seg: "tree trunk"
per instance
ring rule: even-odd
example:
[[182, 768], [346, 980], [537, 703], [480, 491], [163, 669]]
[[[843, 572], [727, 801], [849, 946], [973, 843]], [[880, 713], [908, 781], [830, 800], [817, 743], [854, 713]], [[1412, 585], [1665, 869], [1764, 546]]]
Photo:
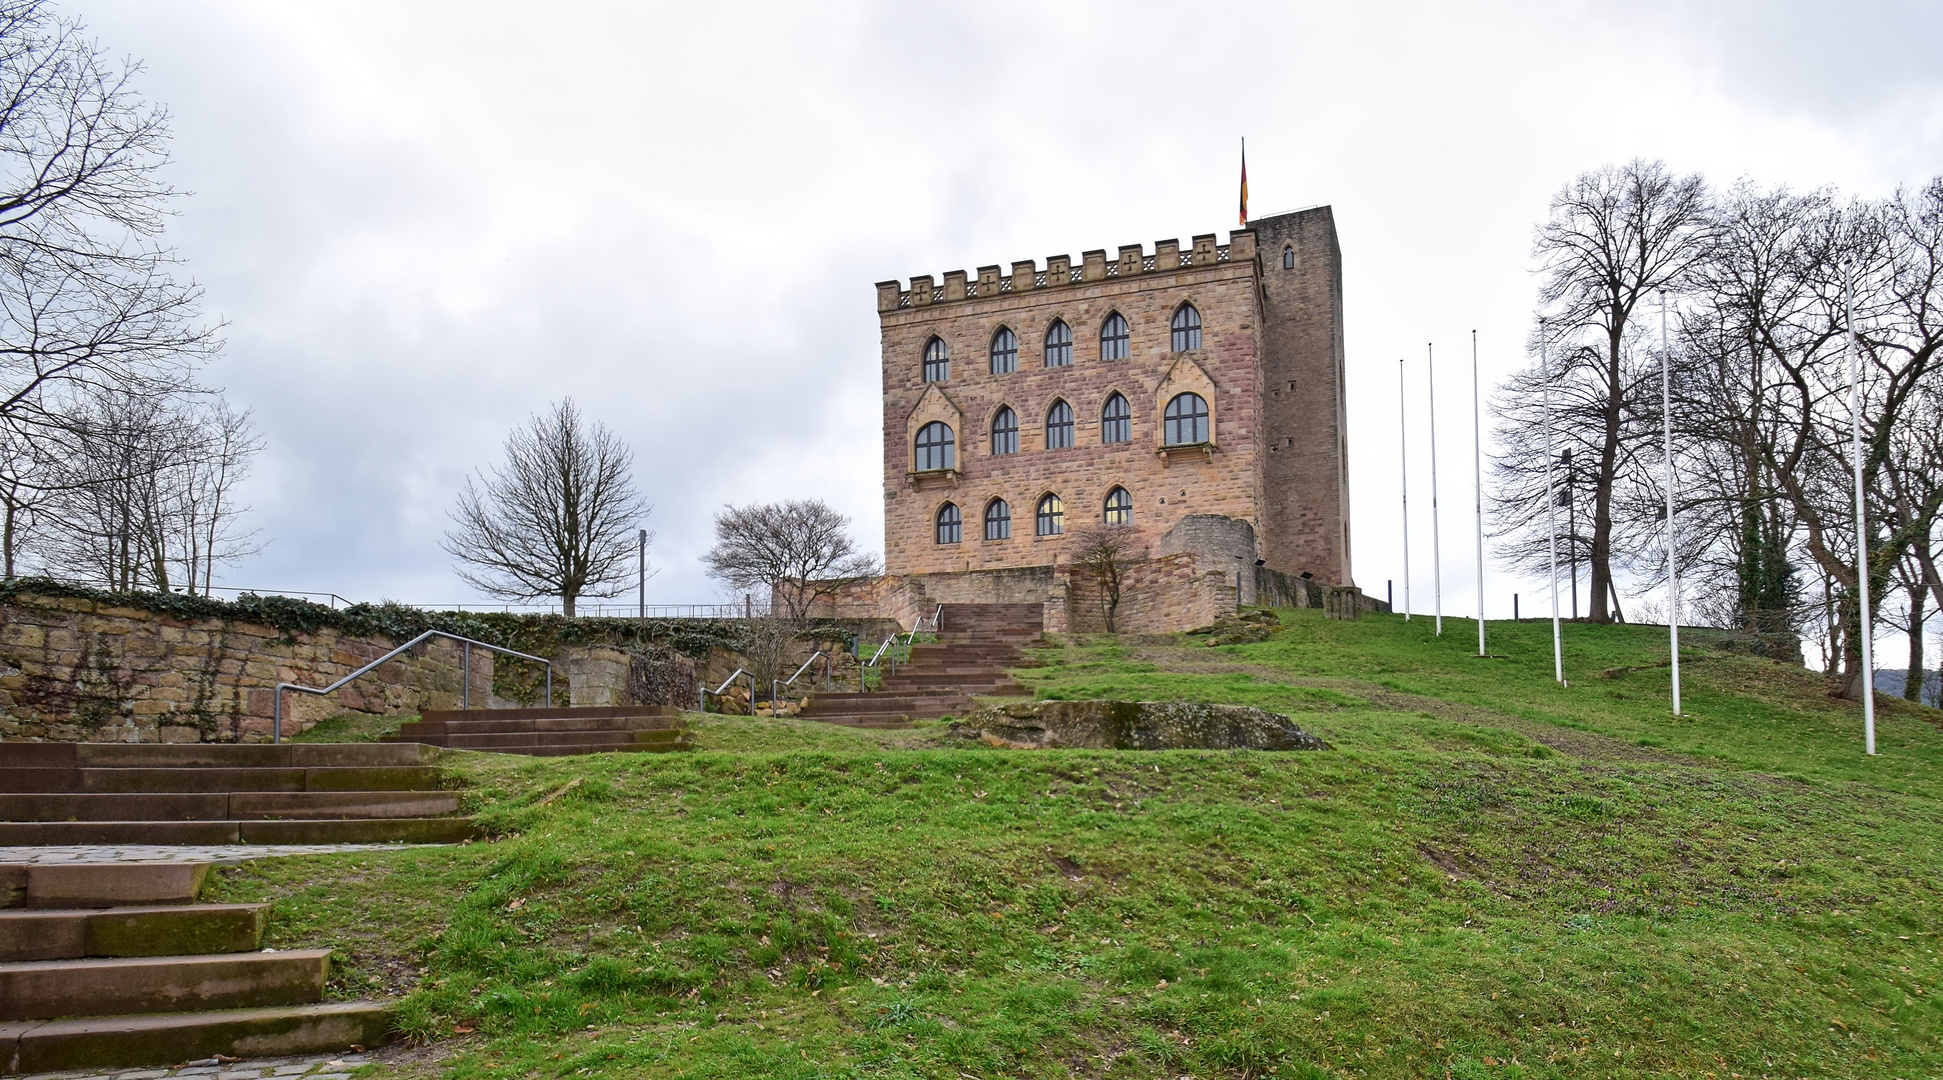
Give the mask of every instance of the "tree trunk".
[[1923, 700], [1922, 691], [1926, 678], [1924, 666], [1925, 589], [1920, 583], [1910, 588], [1909, 633], [1909, 655], [1903, 698], [1919, 703]]
[[1623, 399], [1620, 365], [1620, 352], [1624, 321], [1614, 300], [1615, 315], [1609, 335], [1602, 440], [1595, 490], [1593, 533], [1589, 560], [1591, 572], [1589, 622], [1610, 623], [1613, 617], [1607, 601], [1608, 593], [1616, 593], [1611, 571], [1612, 497], [1619, 450]]

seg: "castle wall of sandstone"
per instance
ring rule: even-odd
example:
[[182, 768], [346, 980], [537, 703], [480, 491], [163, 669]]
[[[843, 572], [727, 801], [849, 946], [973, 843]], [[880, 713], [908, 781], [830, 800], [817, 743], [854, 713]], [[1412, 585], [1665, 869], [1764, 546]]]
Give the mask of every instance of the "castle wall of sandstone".
[[[941, 290], [918, 277], [907, 294], [891, 283], [880, 286], [883, 368], [886, 570], [893, 576], [1053, 565], [1062, 561], [1066, 536], [1036, 536], [1034, 514], [1041, 496], [1054, 492], [1064, 503], [1066, 532], [1102, 520], [1104, 500], [1113, 487], [1124, 487], [1133, 498], [1133, 526], [1155, 542], [1186, 514], [1215, 514], [1253, 520], [1263, 499], [1260, 483], [1260, 350], [1252, 236], [1238, 231], [1225, 252], [1201, 236], [1184, 267], [1176, 242], [1162, 242], [1151, 257], [1131, 245], [1111, 264], [1102, 252], [1088, 252], [1073, 282], [1066, 257], [1051, 258], [1043, 275], [1030, 263], [1015, 264], [1007, 292], [997, 267], [983, 268], [976, 282], [949, 273]], [[1162, 411], [1174, 391], [1202, 389], [1212, 412], [1210, 449], [1162, 451]], [[956, 468], [949, 474], [915, 475], [912, 440], [921, 422], [956, 417]], [[1201, 350], [1172, 352], [1170, 319], [1183, 301], [1196, 305], [1204, 325]], [[1100, 411], [1116, 390], [1131, 404], [1133, 441], [1103, 445]], [[1076, 416], [1074, 447], [1047, 450], [1044, 420], [1056, 399], [1068, 402]], [[1131, 324], [1130, 358], [1111, 362], [1100, 357], [1099, 329], [1113, 311]], [[1072, 327], [1074, 359], [1070, 367], [1044, 367], [1045, 334], [1057, 317]], [[1018, 371], [994, 376], [989, 370], [989, 343], [1002, 325], [1018, 335]], [[1019, 452], [1003, 456], [991, 453], [991, 420], [1006, 405], [1019, 416]], [[942, 383], [924, 384], [921, 357], [934, 335], [948, 343], [951, 377]], [[983, 508], [997, 496], [1011, 507], [1011, 538], [983, 540]], [[935, 516], [947, 500], [961, 508], [964, 538], [957, 544], [935, 543]]]

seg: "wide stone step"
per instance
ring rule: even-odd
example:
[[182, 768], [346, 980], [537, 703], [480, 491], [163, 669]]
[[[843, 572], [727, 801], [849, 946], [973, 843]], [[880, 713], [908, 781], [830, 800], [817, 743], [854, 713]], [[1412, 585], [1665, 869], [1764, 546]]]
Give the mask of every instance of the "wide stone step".
[[257, 1008], [318, 1002], [322, 998], [330, 953], [328, 949], [231, 954], [91, 959], [0, 963], [0, 1020], [22, 1020], [217, 1009]]
[[677, 729], [660, 729], [647, 731], [559, 731], [492, 733], [450, 733], [443, 736], [440, 744], [451, 748], [480, 749], [535, 745], [583, 745], [620, 746], [677, 742], [685, 733]]
[[151, 821], [212, 821], [280, 819], [436, 817], [458, 811], [459, 795], [449, 792], [305, 792], [171, 793], [104, 793], [0, 794], [0, 821], [123, 821], [135, 818]]
[[680, 709], [662, 704], [637, 706], [573, 707], [448, 710], [424, 710], [418, 719], [423, 722], [439, 722], [505, 720], [574, 719], [603, 719], [637, 717], [678, 716]]
[[0, 962], [40, 961], [89, 957], [134, 957], [251, 952], [260, 947], [268, 904], [213, 904], [146, 907], [122, 907], [106, 910], [0, 910]]
[[208, 862], [158, 862], [0, 864], [0, 908], [101, 908], [125, 905], [192, 904], [208, 875]]
[[683, 741], [676, 743], [652, 743], [609, 745], [590, 745], [556, 744], [497, 750], [493, 752], [507, 752], [539, 757], [550, 757], [597, 753], [669, 753], [693, 750], [693, 742]]
[[169, 768], [296, 769], [338, 767], [416, 766], [427, 764], [437, 753], [431, 747], [374, 743], [259, 744], [0, 743], [0, 768]]
[[830, 715], [832, 716], [803, 716], [799, 718], [816, 722], [856, 728], [893, 730], [913, 728], [912, 717], [901, 716]]
[[0, 793], [139, 793], [221, 793], [255, 791], [427, 791], [439, 788], [438, 770], [431, 766], [353, 766], [345, 767], [271, 767], [249, 768], [203, 767], [82, 767], [76, 768], [0, 767]]
[[222, 1056], [252, 1058], [331, 1053], [380, 1046], [389, 1040], [392, 1028], [389, 1007], [377, 1002], [353, 1002], [187, 1013], [92, 1017], [37, 1023], [0, 1025], [0, 1067], [11, 1058], [12, 1072], [29, 1073], [171, 1064]]
[[441, 720], [405, 723], [393, 738], [401, 742], [452, 734], [532, 733], [598, 731], [626, 732], [677, 729], [682, 724], [678, 715], [598, 718]]
[[331, 820], [0, 822], [0, 846], [40, 846], [90, 844], [135, 845], [308, 844], [389, 843], [444, 844], [478, 838], [479, 830], [469, 817], [434, 817], [430, 818], [386, 818]]

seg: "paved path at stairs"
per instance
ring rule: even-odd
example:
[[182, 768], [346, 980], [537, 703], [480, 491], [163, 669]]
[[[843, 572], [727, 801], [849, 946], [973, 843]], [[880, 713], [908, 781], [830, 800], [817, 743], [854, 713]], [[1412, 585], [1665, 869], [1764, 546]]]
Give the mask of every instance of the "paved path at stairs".
[[396, 736], [385, 736], [386, 742], [419, 743], [441, 747], [540, 756], [559, 756], [598, 752], [665, 752], [692, 749], [692, 741], [681, 720], [679, 710], [670, 706], [447, 710], [426, 710], [417, 722], [404, 724]]
[[390, 1034], [391, 1018], [381, 1002], [323, 1002], [329, 949], [261, 951], [267, 904], [196, 904], [208, 863], [0, 864], [0, 1073], [13, 1074], [179, 1062], [202, 1059], [346, 1052], [380, 1045]]
[[1023, 659], [1023, 649], [1039, 640], [1043, 632], [1043, 610], [1040, 604], [948, 604], [943, 606], [937, 642], [913, 645], [909, 662], [898, 666], [896, 674], [885, 678], [877, 690], [864, 693], [816, 693], [799, 717], [850, 726], [877, 728], [909, 728], [911, 720], [963, 715], [978, 696], [1026, 696], [1030, 692], [1007, 674], [1005, 669]]

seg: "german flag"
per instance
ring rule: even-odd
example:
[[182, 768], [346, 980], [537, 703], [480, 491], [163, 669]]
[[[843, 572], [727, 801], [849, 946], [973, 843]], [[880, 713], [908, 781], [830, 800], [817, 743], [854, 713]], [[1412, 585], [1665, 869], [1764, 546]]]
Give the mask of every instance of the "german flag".
[[1248, 187], [1246, 171], [1245, 142], [1245, 136], [1242, 140], [1241, 167], [1239, 198], [1239, 222], [1241, 226], [1246, 227], [1248, 220]]

